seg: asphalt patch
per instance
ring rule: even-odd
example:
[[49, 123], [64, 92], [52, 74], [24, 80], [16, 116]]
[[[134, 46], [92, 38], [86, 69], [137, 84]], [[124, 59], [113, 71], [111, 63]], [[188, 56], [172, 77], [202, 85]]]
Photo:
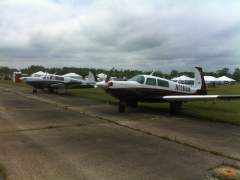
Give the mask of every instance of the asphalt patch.
[[204, 179], [207, 180], [240, 180], [240, 167], [226, 164], [222, 164], [224, 165], [221, 165], [212, 169], [209, 171], [209, 175]]

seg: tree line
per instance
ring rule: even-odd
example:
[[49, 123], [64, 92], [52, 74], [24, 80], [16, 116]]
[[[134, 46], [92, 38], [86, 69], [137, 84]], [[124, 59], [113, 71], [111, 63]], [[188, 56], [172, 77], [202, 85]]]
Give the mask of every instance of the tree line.
[[[62, 75], [71, 72], [73, 72], [81, 75], [84, 76], [88, 75], [88, 72], [91, 71], [96, 74], [103, 73], [113, 77], [123, 77], [130, 78], [138, 74], [148, 74], [152, 73], [149, 71], [131, 70], [127, 69], [123, 70], [120, 70], [113, 68], [109, 70], [104, 69], [88, 68], [67, 67], [59, 68], [46, 68], [42, 66], [38, 65], [34, 65], [18, 70], [18, 69], [6, 67], [0, 67], [0, 77], [7, 76], [9, 77], [12, 76], [13, 72], [20, 71], [24, 74], [28, 74], [29, 75], [38, 71], [49, 72], [47, 73]], [[204, 75], [210, 75], [215, 77], [226, 76], [234, 79], [240, 82], [240, 69], [236, 68], [232, 74], [228, 68], [224, 68], [219, 70], [215, 72], [204, 72]], [[173, 70], [169, 73], [164, 73], [160, 71], [158, 71], [154, 72], [154, 75], [168, 79], [169, 79], [183, 75], [186, 75], [190, 77], [194, 77], [194, 73], [192, 72], [180, 72], [176, 70]]]

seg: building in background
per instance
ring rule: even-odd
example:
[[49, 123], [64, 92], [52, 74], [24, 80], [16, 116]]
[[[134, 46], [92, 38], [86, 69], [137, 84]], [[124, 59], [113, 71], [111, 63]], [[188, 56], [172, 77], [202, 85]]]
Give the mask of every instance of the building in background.
[[12, 79], [14, 83], [22, 82], [21, 81], [20, 77], [21, 78], [22, 77], [22, 73], [20, 72], [13, 72], [13, 78]]

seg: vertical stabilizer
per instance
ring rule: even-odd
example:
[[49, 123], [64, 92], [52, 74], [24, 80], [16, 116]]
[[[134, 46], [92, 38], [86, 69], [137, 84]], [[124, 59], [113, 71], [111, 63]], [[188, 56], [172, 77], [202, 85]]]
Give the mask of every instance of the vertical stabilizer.
[[195, 71], [195, 77], [194, 86], [197, 90], [198, 88], [198, 94], [205, 95], [207, 94], [206, 86], [203, 74], [202, 68], [200, 67], [194, 67], [196, 68]]
[[92, 82], [96, 82], [96, 77], [90, 70], [88, 76], [88, 81]]

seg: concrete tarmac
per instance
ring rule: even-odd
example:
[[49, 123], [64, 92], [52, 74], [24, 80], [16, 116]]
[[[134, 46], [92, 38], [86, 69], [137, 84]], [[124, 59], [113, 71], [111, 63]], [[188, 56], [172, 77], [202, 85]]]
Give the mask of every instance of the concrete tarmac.
[[210, 169], [218, 166], [223, 163], [239, 165], [240, 153], [240, 146], [239, 139], [240, 127], [182, 117], [174, 117], [166, 115], [162, 115], [157, 112], [143, 112], [138, 109], [130, 109], [124, 114], [117, 113], [115, 106], [86, 99], [40, 93], [34, 97], [29, 89], [10, 86], [0, 85], [0, 158], [0, 164], [4, 167], [8, 179], [21, 179], [25, 180], [40, 179], [133, 179], [172, 179], [195, 180], [204, 178]]

